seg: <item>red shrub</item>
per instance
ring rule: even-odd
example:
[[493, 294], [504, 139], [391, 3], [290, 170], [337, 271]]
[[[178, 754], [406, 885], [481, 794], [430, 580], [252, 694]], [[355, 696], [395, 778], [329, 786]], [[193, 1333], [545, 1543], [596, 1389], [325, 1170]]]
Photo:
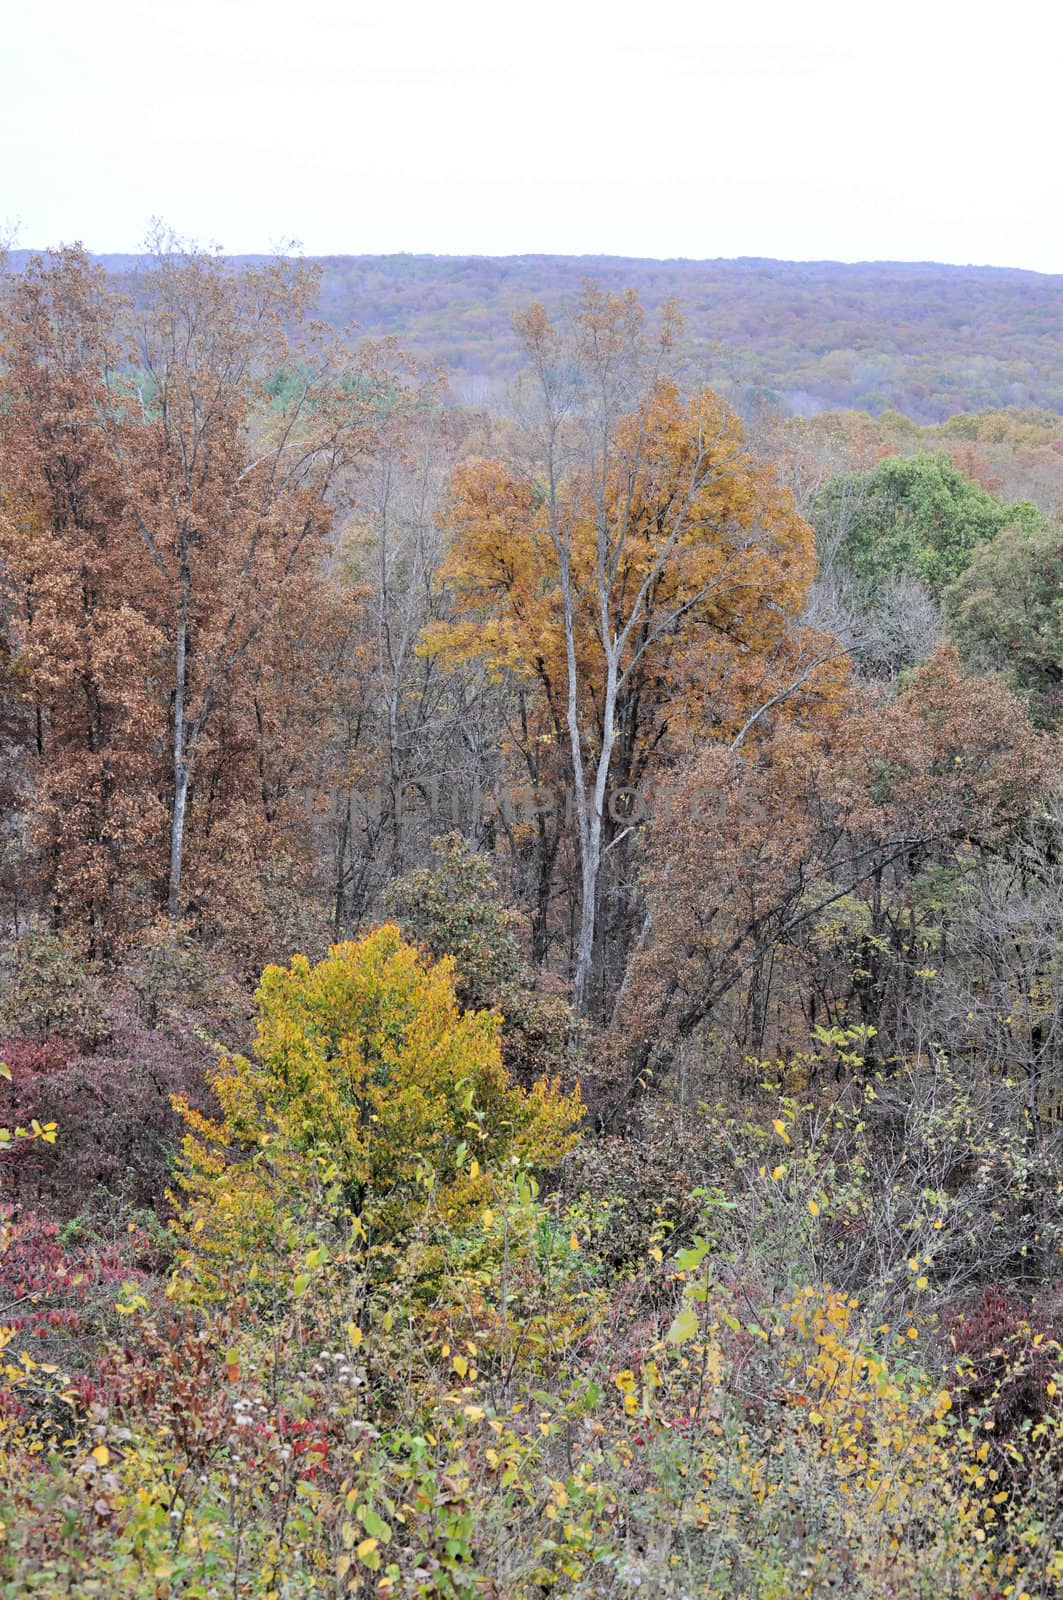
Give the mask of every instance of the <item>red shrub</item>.
[[61, 1036], [29, 1037], [16, 1035], [0, 1038], [0, 1058], [10, 1069], [14, 1079], [22, 1079], [25, 1075], [60, 1070], [69, 1064], [79, 1052], [76, 1042]]
[[12, 1069], [12, 1082], [0, 1081], [0, 1125], [28, 1124], [32, 1119], [58, 1124], [57, 1142], [14, 1143], [0, 1160], [0, 1198], [62, 1219], [125, 1207], [164, 1210], [169, 1169], [182, 1126], [171, 1106], [171, 1095], [184, 1094], [196, 1105], [206, 1105], [205, 1072], [212, 1056], [196, 1037], [129, 1025], [117, 1030], [105, 1056], [77, 1054], [67, 1042], [53, 1036], [42, 1039], [17, 1038], [0, 1041], [0, 1056]]
[[[38, 1361], [58, 1359], [54, 1349], [46, 1356], [43, 1350], [61, 1342], [66, 1348], [63, 1360], [69, 1364], [71, 1347], [88, 1353], [89, 1343], [114, 1323], [114, 1304], [124, 1284], [143, 1278], [137, 1255], [146, 1243], [136, 1228], [126, 1234], [120, 1245], [103, 1243], [96, 1239], [69, 1247], [62, 1245], [59, 1226], [31, 1211], [14, 1217], [9, 1207], [0, 1207], [0, 1228], [7, 1231], [7, 1246], [0, 1254], [0, 1323], [15, 1330], [18, 1346]], [[85, 1362], [73, 1361], [73, 1366], [84, 1367]]]
[[95, 1239], [71, 1248], [63, 1245], [58, 1225], [31, 1212], [14, 1217], [10, 1207], [0, 1206], [0, 1323], [8, 1330], [0, 1370], [0, 1418], [6, 1426], [9, 1448], [35, 1451], [70, 1448], [95, 1391], [97, 1360], [122, 1318], [116, 1306], [135, 1284], [137, 1293], [151, 1288], [136, 1259], [143, 1243], [135, 1229], [112, 1246]]
[[995, 1439], [1003, 1442], [1027, 1423], [1039, 1420], [1049, 1407], [1048, 1384], [1060, 1363], [1059, 1330], [1048, 1317], [1025, 1305], [997, 1285], [988, 1285], [977, 1299], [955, 1310], [943, 1320], [943, 1335], [957, 1359], [957, 1391], [965, 1410], [989, 1412], [993, 1418]]

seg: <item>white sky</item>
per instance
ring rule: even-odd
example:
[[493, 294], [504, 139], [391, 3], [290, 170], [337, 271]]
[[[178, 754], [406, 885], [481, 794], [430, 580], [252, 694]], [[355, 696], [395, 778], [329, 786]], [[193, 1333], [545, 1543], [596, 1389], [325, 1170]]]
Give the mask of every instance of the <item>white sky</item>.
[[309, 253], [602, 253], [653, 256], [943, 260], [1063, 271], [1063, 150], [1059, 110], [1063, 7], [1022, 0], [981, 12], [958, 0], [746, 0], [641, 0], [537, 0], [522, 7], [500, 0], [95, 0], [8, 0], [0, 46], [0, 218], [19, 219], [19, 243], [35, 247], [80, 239], [92, 250], [137, 250], [154, 215], [185, 235], [235, 251], [264, 251], [293, 238]]

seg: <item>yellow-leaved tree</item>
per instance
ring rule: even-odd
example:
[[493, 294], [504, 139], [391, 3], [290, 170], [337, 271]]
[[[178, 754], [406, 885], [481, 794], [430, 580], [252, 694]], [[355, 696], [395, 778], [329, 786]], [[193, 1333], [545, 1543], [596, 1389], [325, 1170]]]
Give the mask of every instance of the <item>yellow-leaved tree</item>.
[[453, 960], [428, 961], [387, 924], [359, 941], [339, 944], [317, 966], [297, 955], [288, 967], [267, 967], [258, 990], [259, 1024], [253, 1059], [239, 1056], [223, 1059], [211, 1082], [222, 1113], [213, 1120], [178, 1102], [187, 1125], [179, 1183], [186, 1200], [180, 1223], [182, 1280], [195, 1297], [216, 1293], [236, 1275], [274, 1285], [290, 1280], [294, 1263], [320, 1264], [333, 1249], [352, 1247], [365, 1266], [394, 1256], [413, 1226], [431, 1213], [453, 1227], [476, 1217], [493, 1191], [499, 1169], [550, 1167], [570, 1148], [583, 1108], [578, 1091], [565, 1094], [557, 1083], [542, 1080], [525, 1091], [510, 1083], [500, 1053], [501, 1014], [493, 1011], [462, 1011], [455, 996]]

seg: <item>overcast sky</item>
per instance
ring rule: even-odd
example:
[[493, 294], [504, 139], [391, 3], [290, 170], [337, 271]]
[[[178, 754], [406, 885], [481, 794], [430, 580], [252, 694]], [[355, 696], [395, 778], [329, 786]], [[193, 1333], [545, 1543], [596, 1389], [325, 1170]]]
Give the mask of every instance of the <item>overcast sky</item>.
[[1063, 143], [1059, 130], [1061, 8], [1015, 0], [989, 25], [972, 6], [938, 0], [804, 0], [600, 3], [583, 0], [375, 0], [11, 0], [0, 45], [0, 218], [18, 219], [21, 245], [82, 241], [93, 251], [137, 250], [154, 215], [184, 235], [242, 253], [297, 239], [308, 253], [601, 253], [652, 256], [939, 260], [1063, 271]]

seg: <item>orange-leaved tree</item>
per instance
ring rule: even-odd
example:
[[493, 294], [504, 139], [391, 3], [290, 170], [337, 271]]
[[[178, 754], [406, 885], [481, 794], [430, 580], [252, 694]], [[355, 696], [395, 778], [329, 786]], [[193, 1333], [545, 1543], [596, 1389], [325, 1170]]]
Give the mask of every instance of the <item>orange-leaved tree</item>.
[[0, 303], [0, 570], [10, 662], [3, 686], [15, 709], [32, 795], [26, 802], [51, 923], [82, 934], [92, 953], [108, 955], [162, 908], [206, 928], [227, 925], [259, 863], [300, 854], [299, 797], [321, 765], [311, 745], [329, 715], [336, 659], [348, 655], [352, 606], [326, 573], [333, 519], [352, 499], [352, 483], [405, 406], [405, 370], [382, 348], [351, 349], [308, 322], [316, 281], [313, 267], [287, 260], [243, 269], [162, 236], [124, 299], [78, 248], [31, 261]]
[[[160, 845], [167, 825], [156, 752], [166, 739], [166, 703], [145, 688], [158, 677], [164, 643], [159, 586], [124, 521], [124, 494], [118, 470], [102, 445], [97, 420], [103, 394], [102, 373], [119, 359], [114, 331], [118, 306], [99, 269], [73, 250], [47, 263], [34, 261], [5, 294], [0, 322], [5, 364], [0, 385], [0, 574], [10, 654], [7, 682], [21, 736], [19, 803], [28, 809], [36, 871], [20, 874], [39, 881], [53, 927], [77, 930], [92, 955], [106, 953], [117, 932], [133, 915], [143, 886], [164, 871]], [[115, 415], [114, 430], [129, 419]]]
[[595, 957], [603, 858], [624, 828], [625, 794], [646, 783], [667, 757], [688, 748], [707, 732], [737, 743], [793, 697], [821, 689], [839, 647], [800, 624], [815, 571], [814, 536], [770, 471], [746, 451], [740, 422], [719, 397], [707, 389], [686, 399], [668, 369], [675, 323], [668, 313], [656, 343], [646, 335], [638, 302], [589, 290], [571, 329], [561, 333], [536, 306], [519, 323], [531, 369], [529, 420], [513, 459], [471, 461], [456, 472], [446, 517], [453, 541], [446, 573], [455, 594], [453, 619], [429, 632], [426, 647], [483, 659], [539, 691], [535, 737], [564, 753], [573, 798], [581, 874], [581, 912], [573, 981], [577, 1006], [585, 1010]]
[[[947, 880], [957, 901], [971, 896], [979, 858], [1018, 863], [1030, 853], [1015, 838], [1028, 819], [1040, 816], [1059, 782], [1059, 744], [1034, 730], [1021, 703], [993, 676], [965, 676], [954, 648], [943, 644], [894, 699], [856, 693], [849, 713], [809, 731], [786, 727], [745, 753], [709, 746], [675, 776], [663, 814], [649, 828], [640, 866], [647, 911], [647, 935], [632, 958], [609, 1044], [614, 1056], [626, 1054], [625, 1094], [651, 1061], [656, 1076], [671, 1062], [678, 1045], [706, 1026], [727, 996], [740, 994], [743, 1027], [752, 1022], [755, 1049], [763, 1048], [771, 992], [787, 1003], [819, 987], [823, 1013], [836, 1023], [868, 1026], [898, 1051], [920, 1014], [916, 1003], [934, 922], [948, 917]], [[835, 975], [824, 972], [825, 928], [832, 913], [845, 911], [856, 929]], [[795, 1015], [778, 1014], [775, 1038], [792, 1036]], [[892, 965], [889, 1009], [883, 1000], [886, 962]]]
[[238, 1056], [223, 1061], [212, 1082], [223, 1115], [214, 1121], [181, 1104], [188, 1127], [179, 1182], [188, 1199], [182, 1224], [184, 1265], [194, 1290], [203, 1293], [240, 1264], [255, 1264], [264, 1281], [277, 1282], [298, 1250], [360, 1240], [365, 1260], [400, 1243], [410, 1224], [429, 1206], [452, 1226], [479, 1214], [503, 1164], [550, 1167], [567, 1151], [583, 1109], [579, 1096], [543, 1079], [526, 1092], [509, 1083], [500, 1052], [501, 1016], [494, 1011], [462, 1011], [456, 999], [453, 960], [428, 962], [390, 924], [358, 941], [336, 945], [317, 966], [297, 955], [288, 967], [268, 967], [258, 990], [259, 1024], [253, 1059]]
[[[239, 685], [272, 670], [276, 640], [289, 616], [312, 610], [327, 536], [344, 480], [363, 464], [376, 443], [381, 417], [400, 397], [401, 383], [374, 350], [351, 351], [309, 322], [317, 275], [308, 265], [284, 259], [234, 273], [223, 260], [159, 234], [132, 320], [128, 366], [107, 372], [108, 401], [99, 426], [126, 493], [128, 522], [167, 598], [165, 684], [170, 700], [168, 755], [170, 767], [168, 910], [182, 911], [186, 836], [198, 770]], [[132, 431], [117, 424], [130, 407], [143, 416], [142, 426]]]

